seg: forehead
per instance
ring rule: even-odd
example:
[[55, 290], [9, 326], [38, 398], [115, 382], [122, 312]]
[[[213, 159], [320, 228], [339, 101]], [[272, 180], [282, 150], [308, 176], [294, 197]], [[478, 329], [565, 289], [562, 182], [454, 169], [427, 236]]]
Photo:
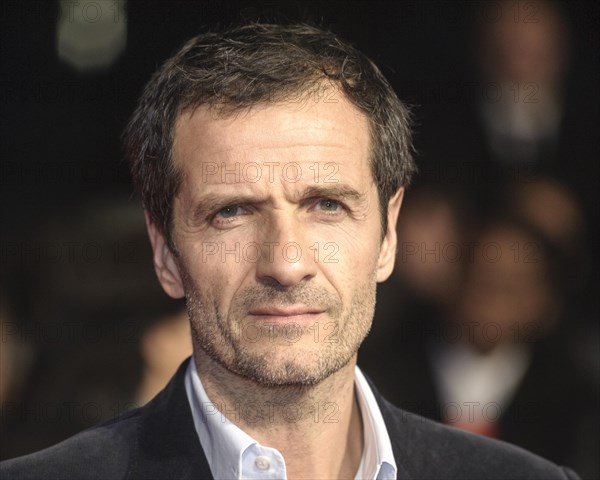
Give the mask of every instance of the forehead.
[[283, 160], [304, 161], [331, 161], [350, 168], [352, 162], [358, 163], [354, 167], [368, 166], [370, 139], [368, 118], [341, 95], [330, 98], [328, 102], [309, 99], [297, 102], [284, 102], [258, 105], [246, 110], [226, 115], [221, 115], [206, 107], [200, 107], [190, 112], [183, 112], [176, 120], [173, 151], [176, 165], [186, 171], [192, 165], [206, 160], [229, 161]]

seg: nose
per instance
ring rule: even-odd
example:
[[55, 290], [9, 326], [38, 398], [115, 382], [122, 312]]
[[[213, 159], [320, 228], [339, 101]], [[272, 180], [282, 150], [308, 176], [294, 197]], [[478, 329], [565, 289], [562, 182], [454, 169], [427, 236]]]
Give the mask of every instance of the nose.
[[282, 213], [271, 219], [266, 227], [261, 246], [261, 255], [257, 265], [257, 278], [259, 282], [274, 284], [278, 286], [290, 287], [314, 277], [318, 271], [314, 253], [309, 247], [306, 237], [305, 225], [298, 219], [288, 214]]

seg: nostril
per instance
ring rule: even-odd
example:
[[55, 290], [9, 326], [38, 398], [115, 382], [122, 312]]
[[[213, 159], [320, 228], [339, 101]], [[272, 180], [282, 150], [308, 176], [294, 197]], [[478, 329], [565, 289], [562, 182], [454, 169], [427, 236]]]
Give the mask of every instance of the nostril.
[[289, 287], [282, 284], [275, 278], [271, 276], [265, 276], [259, 278], [259, 282], [263, 285], [271, 288], [277, 291], [285, 291], [289, 289]]

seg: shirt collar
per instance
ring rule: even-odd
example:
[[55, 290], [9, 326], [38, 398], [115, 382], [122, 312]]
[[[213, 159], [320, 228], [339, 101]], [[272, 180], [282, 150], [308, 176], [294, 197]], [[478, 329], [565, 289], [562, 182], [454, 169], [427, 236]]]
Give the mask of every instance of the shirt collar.
[[241, 479], [242, 461], [243, 452], [257, 442], [243, 431], [231, 422], [227, 418], [208, 397], [199, 377], [193, 355], [189, 363], [185, 379], [185, 386], [193, 417], [194, 424], [211, 470], [215, 479]]
[[[244, 460], [245, 454], [258, 449], [262, 452], [269, 451], [274, 457], [284, 459], [277, 450], [264, 447], [238, 427], [228, 420], [215, 404], [210, 401], [200, 379], [193, 355], [186, 371], [185, 384], [186, 392], [193, 416], [194, 424], [211, 470], [215, 479], [242, 479], [242, 472], [246, 478], [249, 472], [245, 471], [247, 464]], [[365, 479], [388, 480], [396, 479], [397, 469], [393, 454], [391, 443], [381, 412], [373, 393], [360, 369], [355, 366], [355, 392], [362, 417], [364, 433], [364, 447], [357, 478]], [[280, 470], [285, 478], [285, 464]]]
[[355, 390], [362, 417], [365, 441], [363, 450], [362, 467], [359, 471], [358, 477], [371, 479], [384, 480], [396, 479], [397, 469], [390, 439], [384, 420], [374, 395], [360, 368], [355, 366]]

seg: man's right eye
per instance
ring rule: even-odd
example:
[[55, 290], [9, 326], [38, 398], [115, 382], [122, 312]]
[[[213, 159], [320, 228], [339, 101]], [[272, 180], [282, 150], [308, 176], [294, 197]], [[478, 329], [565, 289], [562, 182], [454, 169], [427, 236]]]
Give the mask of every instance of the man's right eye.
[[229, 226], [233, 226], [238, 223], [239, 217], [250, 214], [250, 210], [242, 205], [229, 205], [219, 210], [215, 213], [210, 216], [209, 220], [212, 225], [217, 228], [224, 228]]
[[231, 218], [237, 216], [235, 215], [241, 214], [240, 210], [243, 210], [241, 206], [234, 205], [236, 206], [228, 206], [220, 210], [216, 213], [215, 217], [227, 218]]

